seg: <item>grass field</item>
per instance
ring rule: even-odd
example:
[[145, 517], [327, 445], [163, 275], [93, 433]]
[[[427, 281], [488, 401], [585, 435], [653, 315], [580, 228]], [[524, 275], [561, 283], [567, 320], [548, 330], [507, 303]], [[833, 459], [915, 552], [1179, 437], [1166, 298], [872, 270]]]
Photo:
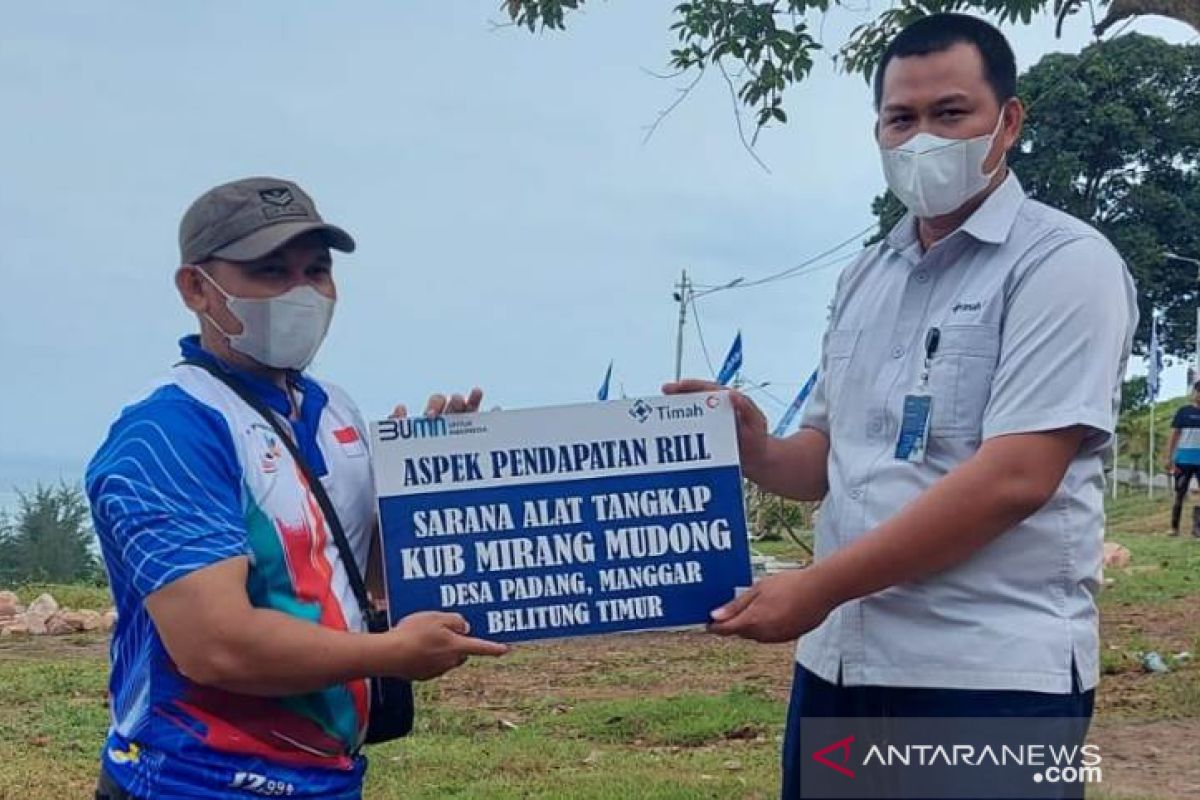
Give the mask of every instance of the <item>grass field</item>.
[[[501, 661], [471, 664], [442, 682], [420, 686], [419, 731], [407, 740], [372, 749], [367, 798], [771, 798], [777, 795], [777, 756], [791, 666], [790, 646], [765, 647], [721, 640], [698, 633], [619, 636], [521, 647]], [[1111, 509], [1109, 538], [1127, 545], [1134, 554], [1133, 567], [1108, 574], [1114, 583], [1104, 592], [1104, 673], [1093, 736], [1104, 752], [1105, 788], [1090, 797], [1168, 799], [1200, 796], [1200, 662], [1184, 660], [1165, 676], [1143, 673], [1137, 655], [1150, 648], [1167, 656], [1189, 650], [1200, 658], [1200, 541], [1165, 539], [1167, 501], [1123, 496]], [[105, 722], [106, 642], [92, 634], [68, 637], [0, 640], [0, 799], [37, 800], [89, 797]], [[105, 601], [104, 591], [86, 587], [17, 587], [25, 600], [47, 588], [68, 606], [93, 607]], [[793, 554], [787, 545], [766, 547], [780, 556]]]

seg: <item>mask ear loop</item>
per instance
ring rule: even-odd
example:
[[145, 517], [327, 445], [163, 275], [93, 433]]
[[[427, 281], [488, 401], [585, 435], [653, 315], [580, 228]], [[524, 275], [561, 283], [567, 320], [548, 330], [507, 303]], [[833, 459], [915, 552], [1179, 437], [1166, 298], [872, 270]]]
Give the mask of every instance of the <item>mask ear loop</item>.
[[[225, 290], [199, 265], [192, 265], [202, 276], [209, 283], [220, 292], [227, 302], [235, 298]], [[217, 322], [213, 316], [207, 312], [202, 312], [202, 316], [208, 320], [223, 336], [230, 340], [234, 339], [235, 335], [225, 331], [221, 325]]]
[[[995, 145], [997, 138], [1003, 127], [1005, 112], [1008, 102], [1007, 100], [1000, 108], [1000, 112], [996, 126], [989, 137], [989, 154], [991, 149]], [[999, 171], [1005, 164], [1005, 159], [1002, 155], [995, 168], [985, 176], [989, 181], [994, 178]]]

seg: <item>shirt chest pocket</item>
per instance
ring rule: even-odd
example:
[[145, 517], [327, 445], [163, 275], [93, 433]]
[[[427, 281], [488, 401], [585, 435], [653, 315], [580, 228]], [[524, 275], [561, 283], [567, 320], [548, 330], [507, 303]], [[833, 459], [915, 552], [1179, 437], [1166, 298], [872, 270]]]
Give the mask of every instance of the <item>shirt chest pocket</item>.
[[858, 342], [860, 331], [856, 329], [840, 329], [827, 331], [825, 342], [824, 380], [827, 404], [831, 418], [837, 415], [840, 396], [845, 383], [848, 370]]
[[930, 366], [929, 391], [933, 398], [930, 434], [935, 437], [980, 439], [984, 411], [988, 401], [999, 354], [1000, 333], [997, 325], [952, 325], [940, 328], [940, 344]]

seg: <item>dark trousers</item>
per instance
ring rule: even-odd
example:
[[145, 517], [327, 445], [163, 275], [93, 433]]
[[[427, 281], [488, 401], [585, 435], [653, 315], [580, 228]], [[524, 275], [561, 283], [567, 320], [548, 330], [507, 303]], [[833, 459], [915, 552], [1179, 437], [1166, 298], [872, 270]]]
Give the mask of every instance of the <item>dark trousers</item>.
[[[850, 687], [829, 683], [797, 664], [795, 671], [782, 756], [782, 800], [807, 799], [802, 789], [802, 770], [826, 768], [814, 760], [809, 741], [802, 744], [800, 728], [804, 721], [816, 718], [870, 718], [885, 726], [887, 719], [971, 718], [988, 720], [1007, 717], [1025, 720], [1040, 718], [1057, 729], [1046, 731], [1047, 738], [1083, 744], [1093, 711], [1094, 691], [1080, 692], [1077, 678], [1071, 694], [1057, 694], [1023, 691], [942, 689], [869, 686]], [[903, 788], [879, 786], [876, 791], [864, 796], [902, 796], [912, 798]], [[1083, 797], [1081, 787], [1062, 784], [1061, 798]], [[1046, 799], [1055, 796], [1051, 791], [1038, 796]]]
[[[1182, 465], [1176, 464], [1175, 468], [1174, 481], [1175, 497], [1172, 509], [1171, 526], [1175, 533], [1179, 533], [1180, 520], [1183, 504], [1192, 479], [1196, 478], [1200, 483], [1200, 465]], [[1197, 534], [1195, 523], [1193, 529], [1193, 535]]]

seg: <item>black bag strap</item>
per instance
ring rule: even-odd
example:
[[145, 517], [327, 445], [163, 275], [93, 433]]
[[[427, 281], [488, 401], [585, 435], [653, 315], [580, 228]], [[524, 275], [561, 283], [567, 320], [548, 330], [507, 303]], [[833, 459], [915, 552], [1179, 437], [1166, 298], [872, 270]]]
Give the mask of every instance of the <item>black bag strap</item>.
[[333, 535], [336, 546], [363, 618], [363, 624], [369, 628], [373, 611], [362, 575], [337, 513], [326, 490], [298, 449], [291, 431], [285, 431], [278, 416], [232, 375], [207, 362], [196, 359], [185, 359], [181, 363], [203, 369], [224, 384], [244, 402], [263, 417], [282, 441], [307, 482]]

